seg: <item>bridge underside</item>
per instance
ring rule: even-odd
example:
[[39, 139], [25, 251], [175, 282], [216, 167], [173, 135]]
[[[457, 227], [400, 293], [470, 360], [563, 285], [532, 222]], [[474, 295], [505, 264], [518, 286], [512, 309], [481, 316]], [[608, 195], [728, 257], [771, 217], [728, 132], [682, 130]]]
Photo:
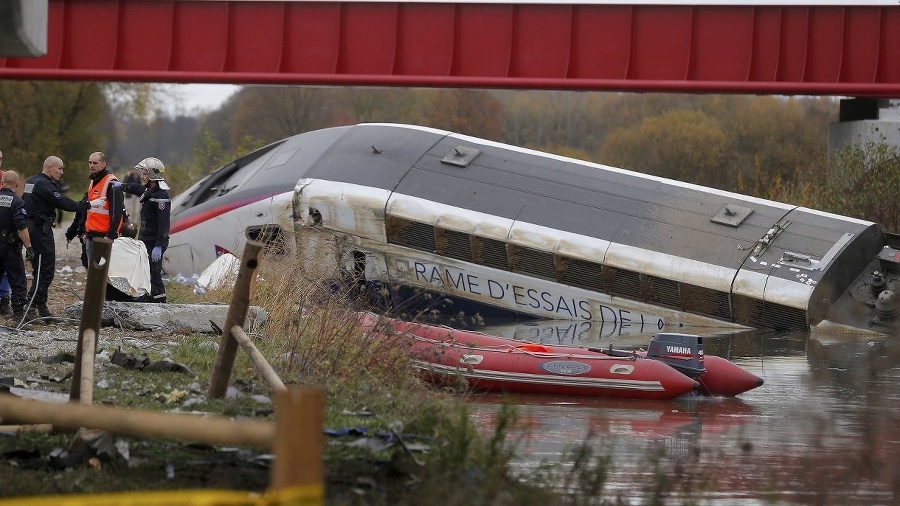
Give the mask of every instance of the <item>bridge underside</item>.
[[251, 2], [168, 0], [49, 0], [47, 54], [38, 58], [0, 58], [0, 78], [123, 81], [470, 87], [834, 95], [900, 97], [900, 8], [880, 6], [731, 6], [362, 2], [358, 3], [281, 1]]

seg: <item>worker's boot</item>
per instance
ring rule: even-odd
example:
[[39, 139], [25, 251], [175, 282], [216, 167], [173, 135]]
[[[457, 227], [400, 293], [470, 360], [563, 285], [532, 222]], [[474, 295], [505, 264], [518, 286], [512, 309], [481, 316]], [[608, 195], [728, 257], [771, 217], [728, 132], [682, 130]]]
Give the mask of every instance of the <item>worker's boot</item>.
[[[28, 308], [26, 312], [24, 307], [23, 309], [24, 313], [24, 320], [22, 320], [22, 315], [19, 316], [17, 321], [21, 321], [25, 324], [34, 323], [42, 323], [40, 316], [36, 307], [32, 306]], [[14, 309], [14, 316], [16, 314]]]
[[10, 296], [0, 297], [0, 315], [7, 317], [13, 316], [14, 312], [10, 304]]
[[37, 305], [37, 310], [39, 315], [43, 320], [45, 324], [55, 323], [55, 319], [53, 315], [50, 311], [45, 302]]
[[14, 319], [17, 323], [22, 321], [25, 315], [24, 307], [20, 307], [22, 308], [11, 308], [12, 310], [12, 315]]

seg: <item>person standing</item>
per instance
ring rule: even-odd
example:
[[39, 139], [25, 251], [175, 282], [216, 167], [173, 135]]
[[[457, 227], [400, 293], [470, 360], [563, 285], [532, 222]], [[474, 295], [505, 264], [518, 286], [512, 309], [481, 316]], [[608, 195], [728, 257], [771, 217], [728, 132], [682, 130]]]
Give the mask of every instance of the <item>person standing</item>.
[[111, 185], [118, 179], [107, 168], [107, 162], [106, 155], [101, 152], [94, 152], [89, 157], [89, 177], [90, 181], [86, 200], [89, 201], [105, 197], [106, 201], [103, 206], [90, 208], [86, 211], [84, 244], [87, 258], [91, 259], [91, 248], [93, 237], [105, 237], [113, 241], [119, 236], [118, 232], [121, 225], [124, 206], [124, 200], [122, 190]]
[[2, 177], [2, 188], [0, 188], [0, 270], [4, 270], [9, 280], [11, 291], [11, 301], [12, 315], [19, 321], [23, 320], [27, 286], [25, 267], [21, 252], [23, 244], [26, 249], [26, 258], [31, 259], [33, 255], [31, 241], [27, 225], [25, 205], [23, 199], [14, 193], [19, 184], [19, 178], [17, 173], [13, 171], [6, 171]]
[[58, 156], [49, 156], [43, 163], [42, 172], [28, 179], [25, 184], [23, 198], [27, 215], [28, 230], [31, 240], [34, 256], [32, 260], [33, 280], [27, 296], [34, 303], [41, 318], [53, 318], [47, 306], [48, 294], [55, 272], [55, 242], [52, 228], [56, 215], [55, 210], [59, 208], [72, 212], [85, 211], [90, 208], [103, 206], [105, 199], [100, 198], [89, 202], [76, 202], [62, 195], [57, 184], [64, 171], [64, 162]]
[[166, 303], [166, 292], [162, 277], [162, 259], [169, 242], [169, 236], [171, 205], [170, 198], [166, 190], [170, 189], [163, 176], [165, 169], [163, 162], [157, 158], [149, 157], [140, 161], [135, 167], [140, 177], [140, 183], [134, 183], [124, 184], [120, 182], [115, 182], [124, 192], [134, 195], [140, 195], [139, 201], [141, 205], [140, 214], [140, 240], [145, 244], [146, 250], [150, 252], [151, 298], [150, 302]]

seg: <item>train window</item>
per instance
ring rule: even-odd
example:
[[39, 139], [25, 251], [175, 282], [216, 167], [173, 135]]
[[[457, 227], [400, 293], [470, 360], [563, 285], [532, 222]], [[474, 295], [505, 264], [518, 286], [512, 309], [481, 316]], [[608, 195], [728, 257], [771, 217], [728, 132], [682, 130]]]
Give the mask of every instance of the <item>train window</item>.
[[638, 300], [642, 300], [640, 275], [635, 272], [617, 268], [610, 267], [604, 265], [603, 268], [604, 279], [609, 287], [612, 295], [622, 296]]
[[680, 283], [681, 307], [684, 311], [699, 314], [705, 315], [724, 320], [731, 320], [731, 311], [728, 293], [684, 283]]
[[186, 208], [198, 205], [226, 194], [243, 184], [246, 180], [250, 179], [267, 160], [272, 153], [280, 144], [274, 144], [249, 154], [218, 169], [198, 183], [190, 191], [190, 197], [185, 202]]
[[436, 250], [434, 227], [430, 225], [392, 216], [387, 216], [385, 220], [386, 233], [388, 242], [431, 252]]
[[680, 308], [681, 304], [679, 286], [678, 282], [662, 278], [646, 275], [641, 275], [642, 289], [642, 296], [643, 300], [674, 308]]
[[435, 227], [436, 252], [445, 256], [469, 262], [472, 261], [472, 254], [470, 236], [462, 232], [444, 229]]
[[787, 330], [808, 329], [806, 312], [800, 309], [792, 308], [775, 303], [760, 300], [741, 295], [733, 295], [734, 321], [750, 326], [761, 326], [781, 330]]
[[605, 292], [601, 265], [594, 262], [590, 262], [585, 260], [559, 256], [558, 259], [558, 269], [560, 273], [560, 282], [572, 286], [586, 289], [598, 292]]
[[530, 248], [510, 245], [509, 250], [510, 267], [512, 271], [524, 273], [536, 277], [553, 281], [557, 281], [557, 276], [554, 255], [550, 253]]
[[487, 238], [473, 236], [471, 242], [473, 258], [474, 262], [491, 267], [504, 270], [509, 270], [509, 263], [506, 246], [505, 242]]

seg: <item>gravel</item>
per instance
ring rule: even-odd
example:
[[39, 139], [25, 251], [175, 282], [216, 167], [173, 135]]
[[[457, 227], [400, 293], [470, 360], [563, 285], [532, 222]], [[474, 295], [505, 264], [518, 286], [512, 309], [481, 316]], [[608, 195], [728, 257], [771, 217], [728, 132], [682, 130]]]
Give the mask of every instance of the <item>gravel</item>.
[[[48, 324], [42, 321], [25, 321], [21, 327], [16, 319], [0, 317], [0, 377], [19, 377], [41, 364], [43, 359], [63, 353], [75, 353], [80, 322], [66, 317], [66, 308], [83, 299], [86, 283], [87, 272], [80, 262], [81, 244], [75, 240], [67, 249], [64, 233], [72, 219], [67, 219], [61, 226], [54, 229], [57, 255], [55, 276], [50, 288], [48, 306], [55, 318], [54, 322]], [[135, 337], [155, 335], [155, 333], [104, 327], [100, 332], [97, 349], [112, 350]], [[31, 264], [26, 262], [29, 287], [31, 284]]]

